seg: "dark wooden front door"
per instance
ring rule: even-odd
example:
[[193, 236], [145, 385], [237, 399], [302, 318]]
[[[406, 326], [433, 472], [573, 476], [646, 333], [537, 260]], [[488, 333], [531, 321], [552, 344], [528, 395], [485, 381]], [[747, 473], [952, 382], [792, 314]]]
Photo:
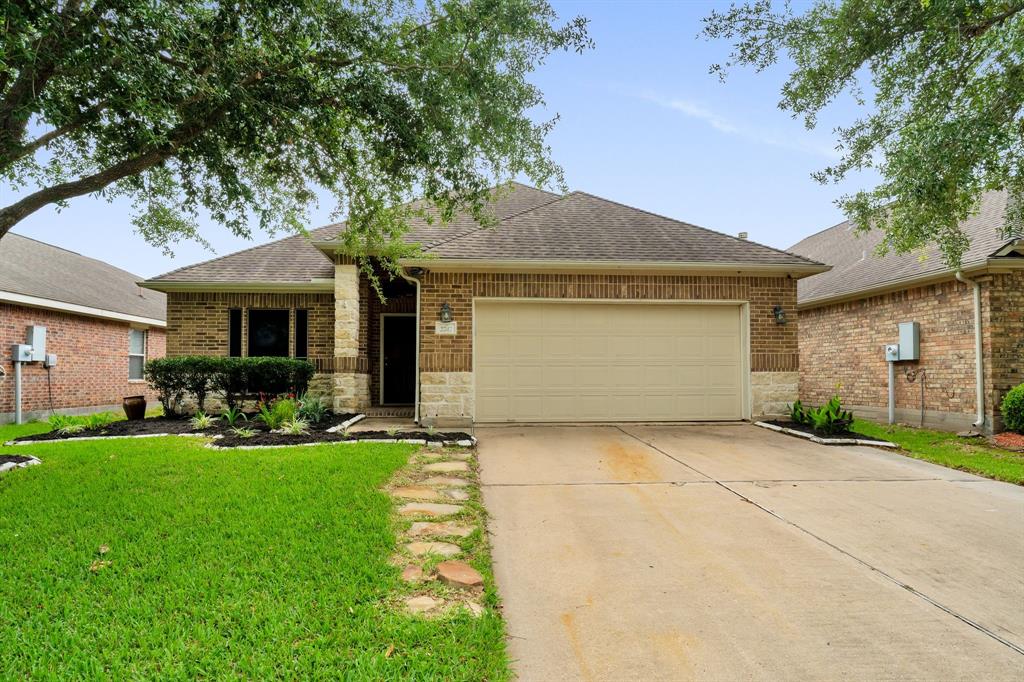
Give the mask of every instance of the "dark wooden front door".
[[382, 321], [382, 347], [381, 368], [382, 404], [388, 405], [409, 404], [414, 403], [415, 391], [415, 331], [416, 317], [411, 316], [383, 316]]

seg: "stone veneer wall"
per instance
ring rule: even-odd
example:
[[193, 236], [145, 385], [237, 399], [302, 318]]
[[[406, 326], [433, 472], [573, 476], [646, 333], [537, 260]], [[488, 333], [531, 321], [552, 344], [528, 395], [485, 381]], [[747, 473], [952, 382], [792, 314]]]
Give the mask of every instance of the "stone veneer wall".
[[[921, 326], [921, 360], [897, 363], [896, 404], [898, 421], [920, 425], [922, 400], [920, 377], [911, 382], [907, 375], [925, 370], [924, 395], [925, 426], [954, 430], [969, 428], [976, 415], [973, 298], [972, 287], [953, 280], [800, 311], [800, 397], [804, 402], [818, 404], [837, 392], [855, 412], [872, 419], [885, 419], [888, 401], [887, 368], [883, 346], [898, 340], [897, 323], [916, 320]], [[986, 411], [988, 428], [999, 424], [999, 402], [1003, 393], [1022, 379], [1024, 273], [980, 277], [976, 279], [981, 283], [984, 345]]]
[[369, 293], [365, 278], [361, 278], [357, 265], [341, 261], [335, 266], [334, 321], [334, 354], [333, 409], [337, 412], [358, 410], [370, 405], [370, 395], [367, 356], [367, 329], [366, 320], [369, 309], [368, 297]]
[[[796, 399], [797, 383], [795, 379], [799, 364], [796, 282], [789, 277], [565, 274], [466, 273], [426, 272], [422, 278], [420, 331], [421, 415], [424, 419], [465, 419], [472, 415], [472, 301], [477, 297], [633, 300], [725, 300], [750, 301], [751, 380], [754, 416], [779, 414], [779, 406]], [[444, 301], [451, 306], [459, 332], [452, 336], [440, 336], [433, 333], [438, 311]], [[771, 311], [780, 304], [789, 314], [789, 324], [778, 326]]]

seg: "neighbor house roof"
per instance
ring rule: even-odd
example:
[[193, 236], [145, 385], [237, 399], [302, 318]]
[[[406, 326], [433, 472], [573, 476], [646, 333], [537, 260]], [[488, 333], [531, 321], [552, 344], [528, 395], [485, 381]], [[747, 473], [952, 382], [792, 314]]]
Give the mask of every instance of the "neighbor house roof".
[[[513, 182], [507, 190], [498, 191], [489, 206], [498, 223], [484, 228], [464, 212], [445, 225], [414, 218], [404, 240], [419, 245], [430, 261], [415, 261], [425, 265], [445, 263], [565, 263], [569, 262], [642, 264], [649, 263], [684, 266], [698, 264], [816, 272], [824, 269], [820, 262], [641, 210], [581, 192], [559, 195]], [[346, 227], [344, 222], [310, 231], [309, 236], [294, 236], [192, 266], [182, 268], [147, 281], [147, 286], [166, 288], [193, 283], [227, 284], [302, 284], [333, 278], [332, 264], [318, 249], [326, 251], [342, 243], [333, 241]]]
[[[851, 223], [847, 221], [810, 236], [791, 247], [792, 252], [832, 265], [830, 271], [798, 281], [798, 303], [802, 305], [849, 297], [895, 287], [905, 283], [909, 286], [927, 279], [953, 275], [954, 271], [945, 264], [937, 247], [933, 246], [921, 252], [880, 256], [875, 252], [885, 236], [880, 230], [858, 234]], [[984, 195], [977, 212], [962, 223], [961, 227], [970, 241], [970, 247], [964, 255], [961, 270], [991, 265], [1004, 247], [1015, 241], [1002, 235], [1007, 201], [1006, 192], [991, 192]]]
[[0, 241], [0, 301], [67, 311], [95, 316], [149, 323], [163, 323], [166, 318], [166, 297], [162, 293], [141, 288], [137, 283], [139, 277], [109, 264], [68, 250], [9, 232]]

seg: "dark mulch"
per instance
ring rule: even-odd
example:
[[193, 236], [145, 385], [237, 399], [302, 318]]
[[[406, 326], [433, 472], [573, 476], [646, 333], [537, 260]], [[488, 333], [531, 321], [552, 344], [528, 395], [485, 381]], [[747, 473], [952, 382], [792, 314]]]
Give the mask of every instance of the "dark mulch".
[[863, 435], [849, 430], [845, 430], [827, 435], [816, 432], [811, 426], [804, 424], [789, 421], [769, 420], [765, 423], [791, 429], [823, 438], [854, 438], [875, 440]]
[[429, 442], [439, 442], [465, 440], [470, 440], [471, 436], [464, 432], [438, 432], [428, 433], [424, 431], [400, 432], [393, 435], [383, 431], [362, 431], [345, 434], [340, 432], [330, 433], [318, 433], [314, 432], [304, 435], [296, 435], [260, 432], [248, 438], [243, 438], [230, 433], [215, 442], [217, 447], [262, 446], [284, 446], [351, 441], [363, 441], [407, 439], [425, 440]]
[[8, 455], [0, 454], [0, 465], [9, 463], [20, 464], [29, 461], [34, 458], [28, 456]]
[[[16, 441], [47, 441], [86, 437], [118, 437], [160, 434], [202, 433], [210, 435], [231, 434], [231, 427], [222, 419], [218, 419], [210, 428], [199, 431], [194, 430], [189, 419], [181, 417], [166, 417], [162, 416], [133, 421], [116, 421], [97, 429], [88, 429], [73, 433], [65, 434], [55, 431], [20, 437]], [[336, 414], [330, 413], [318, 424], [310, 425], [310, 433], [320, 433], [357, 415], [353, 413]], [[253, 415], [247, 415], [248, 420], [240, 420], [235, 424], [261, 432], [268, 432], [267, 426]], [[267, 434], [273, 436], [277, 434]]]

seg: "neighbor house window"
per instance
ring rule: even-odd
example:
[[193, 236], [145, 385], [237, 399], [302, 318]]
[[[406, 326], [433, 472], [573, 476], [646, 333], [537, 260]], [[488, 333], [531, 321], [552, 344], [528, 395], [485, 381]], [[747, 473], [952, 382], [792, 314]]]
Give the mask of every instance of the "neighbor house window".
[[294, 333], [294, 356], [297, 358], [306, 358], [308, 354], [308, 310], [302, 309], [295, 310]]
[[142, 380], [144, 377], [144, 368], [146, 355], [147, 333], [145, 330], [135, 329], [129, 329], [129, 380]]
[[231, 357], [240, 357], [242, 354], [242, 309], [229, 309], [228, 333], [229, 335], [229, 350], [228, 355]]
[[248, 314], [248, 353], [249, 357], [262, 356], [272, 356], [287, 357], [289, 353], [289, 310], [249, 309]]

